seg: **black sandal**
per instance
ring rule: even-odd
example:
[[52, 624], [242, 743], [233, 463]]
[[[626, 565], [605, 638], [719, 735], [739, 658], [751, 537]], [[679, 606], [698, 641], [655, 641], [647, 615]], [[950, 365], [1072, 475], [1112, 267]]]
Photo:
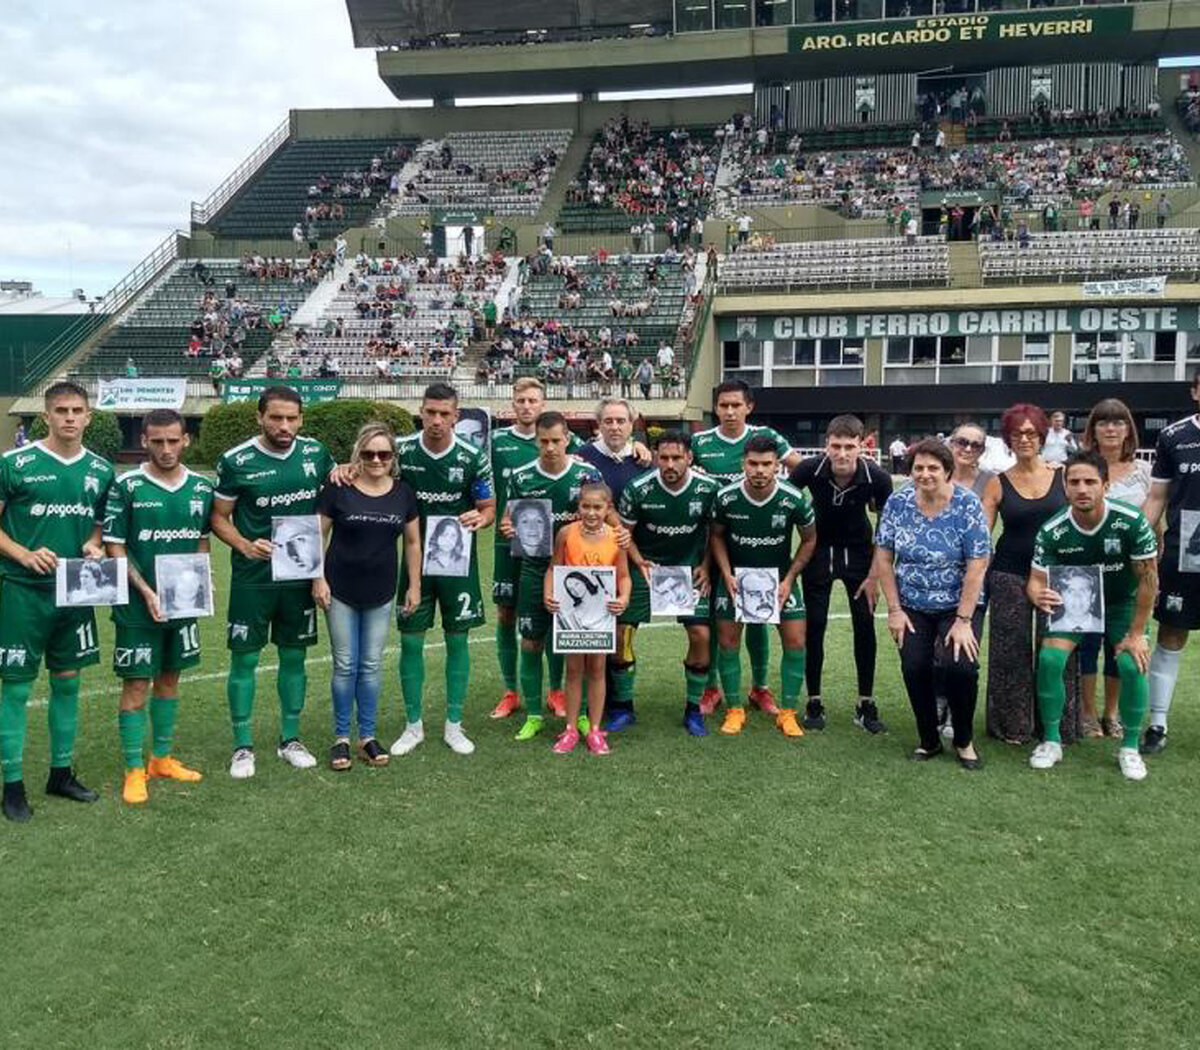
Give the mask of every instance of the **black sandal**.
[[361, 760], [368, 764], [378, 767], [385, 766], [389, 763], [390, 755], [388, 751], [382, 747], [374, 737], [360, 742], [359, 751]]
[[330, 751], [330, 766], [335, 771], [346, 771], [350, 769], [352, 764], [349, 741], [338, 740], [332, 747]]
[[917, 748], [910, 754], [910, 760], [916, 762], [923, 762], [928, 761], [944, 753], [944, 746], [939, 743], [934, 749], [926, 749], [922, 747]]

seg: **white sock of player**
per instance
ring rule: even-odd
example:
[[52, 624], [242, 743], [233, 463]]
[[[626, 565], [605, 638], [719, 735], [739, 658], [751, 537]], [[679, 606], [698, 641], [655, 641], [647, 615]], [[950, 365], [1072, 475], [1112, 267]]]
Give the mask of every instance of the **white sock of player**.
[[1168, 715], [1179, 669], [1181, 651], [1172, 651], [1156, 645], [1151, 658], [1148, 676], [1149, 700], [1149, 710], [1148, 724], [1166, 728]]

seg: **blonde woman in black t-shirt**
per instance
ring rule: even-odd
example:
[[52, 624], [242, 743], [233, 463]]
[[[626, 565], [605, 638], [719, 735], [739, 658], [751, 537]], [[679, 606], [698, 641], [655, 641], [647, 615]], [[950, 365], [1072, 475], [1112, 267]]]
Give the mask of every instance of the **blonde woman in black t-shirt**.
[[333, 657], [332, 694], [334, 738], [329, 762], [336, 771], [351, 767], [350, 726], [352, 710], [356, 707], [360, 759], [377, 767], [388, 764], [389, 752], [376, 740], [376, 720], [382, 653], [389, 629], [391, 608], [398, 581], [397, 541], [402, 535], [408, 585], [403, 606], [410, 612], [420, 603], [421, 544], [415, 497], [410, 487], [398, 478], [394, 433], [385, 423], [367, 423], [358, 433], [351, 459], [357, 475], [351, 485], [328, 485], [321, 491], [318, 507], [324, 536], [329, 540], [323, 577], [312, 582], [315, 601], [326, 613]]

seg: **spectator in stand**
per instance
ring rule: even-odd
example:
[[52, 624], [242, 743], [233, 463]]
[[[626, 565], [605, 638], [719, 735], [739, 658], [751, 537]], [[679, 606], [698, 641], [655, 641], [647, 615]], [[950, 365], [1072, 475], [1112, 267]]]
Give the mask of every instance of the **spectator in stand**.
[[1078, 448], [1078, 444], [1074, 436], [1065, 425], [1065, 414], [1061, 411], [1053, 411], [1049, 418], [1049, 428], [1045, 436], [1042, 451], [1042, 458], [1049, 464], [1060, 464], [1065, 462], [1068, 456]]
[[1171, 204], [1165, 193], [1161, 193], [1159, 197], [1156, 206], [1156, 226], [1160, 229], [1164, 228], [1171, 213]]
[[739, 248], [748, 242], [753, 221], [749, 215], [744, 213], [736, 219], [737, 239], [737, 244]]
[[125, 365], [125, 378], [134, 379], [138, 378], [139, 372], [136, 362], [132, 356], [128, 356]]
[[652, 365], [648, 359], [643, 359], [637, 369], [636, 376], [636, 380], [642, 392], [644, 398], [649, 399], [651, 396], [651, 392], [654, 375], [654, 370]]
[[674, 349], [664, 340], [660, 340], [656, 356], [657, 360], [657, 364], [660, 369], [669, 369], [673, 366], [675, 359]]
[[304, 245], [305, 237], [305, 232], [301, 223], [297, 222], [294, 226], [292, 232], [292, 237], [297, 253], [301, 251]]
[[223, 358], [214, 358], [210, 364], [209, 369], [209, 375], [213, 388], [215, 396], [220, 397], [222, 392], [222, 383], [227, 375], [226, 363]]
[[891, 443], [889, 447], [889, 453], [891, 457], [891, 473], [895, 475], [902, 474], [905, 457], [907, 453], [907, 445], [901, 437], [897, 436]]

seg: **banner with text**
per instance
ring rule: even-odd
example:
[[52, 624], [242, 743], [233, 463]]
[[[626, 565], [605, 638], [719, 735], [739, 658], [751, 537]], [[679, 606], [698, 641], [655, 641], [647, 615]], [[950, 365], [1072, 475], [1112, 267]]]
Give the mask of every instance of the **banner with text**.
[[922, 18], [840, 23], [829, 27], [800, 26], [789, 29], [789, 50], [793, 52], [833, 51], [866, 51], [880, 49], [943, 45], [977, 44], [985, 46], [1002, 42], [1021, 43], [1049, 37], [1083, 39], [1129, 33], [1133, 24], [1133, 10], [1129, 7], [1088, 7], [1046, 10], [936, 16]]
[[1148, 276], [1114, 280], [1087, 281], [1082, 284], [1083, 294], [1088, 297], [1138, 296], [1153, 296], [1162, 297], [1166, 292], [1167, 276]]
[[113, 380], [99, 379], [96, 408], [112, 411], [149, 411], [162, 408], [178, 410], [182, 407], [186, 392], [186, 378], [121, 378]]
[[338, 379], [292, 379], [284, 380], [260, 378], [261, 379], [241, 379], [225, 381], [223, 387], [223, 398], [226, 403], [250, 400], [256, 400], [267, 387], [280, 385], [290, 387], [299, 393], [304, 403], [308, 404], [337, 399], [342, 381]]
[[1098, 306], [870, 313], [725, 316], [719, 318], [717, 328], [719, 339], [749, 341], [825, 338], [861, 339], [868, 338], [955, 335], [1018, 335], [1093, 332], [1200, 331], [1200, 308], [1195, 303], [1176, 306]]

